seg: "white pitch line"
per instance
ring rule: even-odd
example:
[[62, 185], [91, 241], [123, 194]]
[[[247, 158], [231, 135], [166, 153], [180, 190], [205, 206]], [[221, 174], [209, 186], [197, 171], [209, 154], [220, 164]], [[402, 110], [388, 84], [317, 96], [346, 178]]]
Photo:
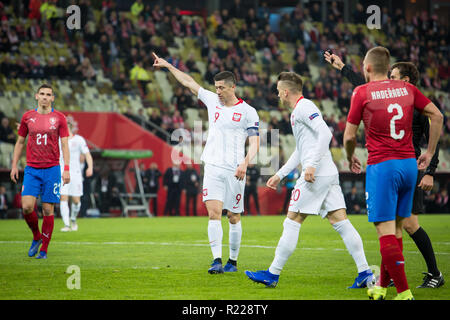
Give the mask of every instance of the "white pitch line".
[[[204, 247], [209, 247], [209, 244], [193, 243], [171, 242], [156, 242], [148, 241], [126, 242], [104, 242], [76, 241], [53, 241], [52, 245], [58, 244], [65, 245], [153, 245], [169, 246]], [[338, 251], [346, 251], [346, 249], [338, 248], [329, 249], [331, 248], [312, 247], [302, 247], [300, 244], [299, 250], [323, 251], [327, 250]], [[241, 245], [241, 247], [250, 248], [277, 249], [273, 246], [255, 245]], [[29, 241], [0, 241], [0, 244], [29, 244]], [[444, 255], [450, 255], [450, 252], [435, 252], [435, 254]], [[417, 254], [421, 252], [417, 251], [405, 251], [405, 253], [412, 254]], [[223, 245], [228, 246], [225, 242]]]

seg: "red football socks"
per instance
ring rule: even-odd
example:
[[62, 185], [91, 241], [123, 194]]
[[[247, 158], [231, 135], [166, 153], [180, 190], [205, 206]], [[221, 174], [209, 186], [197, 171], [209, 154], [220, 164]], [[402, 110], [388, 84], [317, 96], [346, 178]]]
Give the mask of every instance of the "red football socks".
[[398, 239], [393, 235], [387, 235], [379, 238], [380, 244], [380, 251], [382, 258], [382, 263], [380, 275], [380, 286], [386, 287], [390, 279], [393, 279], [396, 288], [398, 293], [408, 290], [408, 285], [405, 272], [404, 265], [404, 258], [402, 252], [402, 238]]
[[52, 234], [54, 226], [54, 215], [50, 215], [52, 216], [44, 216], [43, 218], [42, 231], [42, 245], [40, 249], [40, 251], [42, 251], [47, 252], [48, 246], [51, 239]]
[[33, 240], [37, 240], [41, 239], [41, 234], [39, 230], [38, 216], [37, 215], [36, 211], [31, 212], [33, 213], [23, 215], [26, 222], [31, 230], [33, 234]]

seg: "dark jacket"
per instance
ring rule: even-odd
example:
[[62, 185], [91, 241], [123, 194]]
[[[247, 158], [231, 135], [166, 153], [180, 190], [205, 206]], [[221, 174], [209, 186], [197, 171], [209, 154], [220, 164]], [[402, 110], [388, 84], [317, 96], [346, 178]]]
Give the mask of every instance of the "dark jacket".
[[188, 169], [182, 172], [182, 181], [183, 189], [185, 189], [187, 194], [192, 195], [198, 194], [200, 182], [200, 177], [198, 173], [195, 169]]
[[179, 168], [175, 174], [174, 169], [175, 168], [168, 168], [165, 173], [164, 176], [163, 180], [163, 184], [168, 187], [168, 189], [172, 190], [179, 189], [181, 192], [181, 176], [182, 172]]
[[150, 192], [157, 192], [159, 189], [159, 184], [160, 186], [159, 179], [162, 175], [161, 172], [157, 169], [148, 169], [145, 173], [147, 185], [148, 189], [149, 187]]

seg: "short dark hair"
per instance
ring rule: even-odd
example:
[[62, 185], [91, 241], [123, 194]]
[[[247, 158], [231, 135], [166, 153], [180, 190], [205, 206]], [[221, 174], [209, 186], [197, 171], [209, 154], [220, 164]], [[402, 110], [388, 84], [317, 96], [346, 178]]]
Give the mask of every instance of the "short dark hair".
[[303, 82], [301, 76], [294, 72], [281, 72], [278, 77], [278, 81], [281, 81], [286, 84], [289, 90], [301, 92], [303, 87]]
[[47, 84], [43, 83], [45, 84], [43, 84], [38, 88], [37, 92], [38, 94], [40, 90], [44, 88], [47, 88], [52, 90], [52, 94], [53, 93], [53, 89], [51, 85]]
[[399, 72], [401, 78], [408, 76], [410, 80], [408, 81], [415, 86], [416, 86], [419, 80], [419, 72], [417, 68], [413, 63], [409, 62], [397, 62], [391, 66], [391, 71], [397, 68]]
[[388, 49], [384, 47], [380, 46], [378, 46], [369, 50], [366, 55], [367, 59], [369, 60], [373, 67], [373, 73], [387, 75], [388, 71], [389, 71], [390, 57], [390, 53]]
[[227, 71], [223, 71], [218, 73], [213, 77], [214, 81], [222, 81], [222, 80], [229, 83], [232, 83], [232, 85], [236, 85], [236, 78], [233, 72]]

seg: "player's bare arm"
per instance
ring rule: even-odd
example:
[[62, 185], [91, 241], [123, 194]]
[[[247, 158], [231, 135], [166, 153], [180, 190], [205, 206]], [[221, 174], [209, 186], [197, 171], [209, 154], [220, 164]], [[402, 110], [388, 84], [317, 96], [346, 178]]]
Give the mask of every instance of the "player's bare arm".
[[426, 174], [425, 174], [421, 180], [418, 186], [419, 187], [423, 189], [425, 191], [431, 191], [433, 187], [434, 181], [434, 180], [433, 176]]
[[442, 130], [443, 122], [443, 116], [439, 109], [438, 109], [434, 103], [430, 102], [423, 110], [423, 114], [429, 117], [430, 121], [430, 126], [428, 146], [426, 152], [420, 155], [417, 161], [419, 170], [424, 170], [428, 167], [435, 152], [438, 141]]
[[238, 167], [235, 172], [235, 177], [239, 180], [243, 180], [246, 174], [247, 169], [248, 165], [253, 158], [255, 157], [259, 150], [260, 140], [259, 136], [250, 136], [249, 139], [249, 148], [246, 156], [244, 160]]
[[356, 146], [356, 134], [359, 126], [347, 122], [345, 128], [343, 141], [347, 156], [347, 160], [349, 161], [349, 168], [352, 172], [357, 174], [361, 173], [361, 163], [358, 158], [354, 154]]
[[25, 144], [25, 138], [19, 135], [16, 143], [14, 148], [11, 169], [10, 177], [13, 182], [17, 183], [19, 177], [17, 165], [19, 160], [22, 153], [23, 148]]
[[267, 181], [266, 186], [274, 190], [276, 190], [277, 187], [281, 180], [279, 176], [278, 175], [274, 175]]
[[63, 154], [64, 164], [64, 168], [65, 166], [62, 176], [63, 182], [64, 184], [68, 184], [70, 181], [70, 171], [65, 169], [68, 168], [69, 168], [70, 160], [70, 153], [68, 143], [68, 137], [62, 137], [61, 140], [61, 146]]
[[87, 152], [85, 155], [86, 159], [87, 166], [88, 166], [86, 170], [86, 175], [87, 177], [91, 177], [93, 174], [93, 159], [91, 154], [89, 153], [91, 152]]
[[307, 167], [305, 170], [304, 177], [305, 181], [312, 183], [315, 181], [315, 176], [314, 178], [315, 170], [317, 170], [313, 167]]
[[189, 75], [181, 71], [168, 62], [164, 59], [159, 57], [154, 53], [152, 53], [154, 60], [154, 62], [153, 67], [162, 68], [167, 68], [173, 75], [181, 84], [189, 89], [193, 94], [198, 95], [198, 92], [200, 88], [200, 85]]

